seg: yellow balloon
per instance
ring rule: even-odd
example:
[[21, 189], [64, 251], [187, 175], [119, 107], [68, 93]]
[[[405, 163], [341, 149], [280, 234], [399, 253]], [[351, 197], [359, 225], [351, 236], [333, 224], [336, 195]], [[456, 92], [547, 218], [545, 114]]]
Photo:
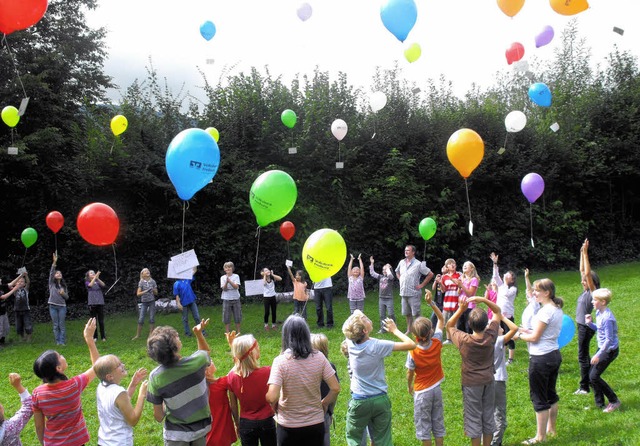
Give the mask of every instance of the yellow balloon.
[[347, 253], [345, 241], [337, 231], [325, 228], [315, 231], [305, 242], [302, 252], [304, 266], [309, 275], [310, 279], [314, 282], [318, 282], [335, 274], [341, 269], [345, 262]]
[[526, 0], [497, 0], [497, 4], [504, 14], [510, 17], [514, 17], [522, 8]]
[[412, 43], [404, 52], [405, 57], [408, 62], [412, 63], [419, 59], [421, 55], [421, 48], [419, 44], [417, 43]]
[[589, 8], [588, 0], [550, 0], [550, 5], [555, 12], [562, 15], [571, 16], [579, 13], [584, 11]]
[[110, 125], [112, 131], [115, 136], [122, 134], [126, 130], [128, 126], [128, 122], [126, 117], [122, 115], [117, 115], [112, 118]]
[[19, 112], [17, 108], [13, 106], [7, 106], [2, 109], [1, 116], [2, 120], [7, 126], [12, 128], [16, 126], [20, 119]]
[[219, 140], [219, 131], [214, 127], [209, 127], [204, 130], [208, 133], [213, 137], [216, 142], [216, 144]]
[[447, 145], [447, 156], [450, 162], [464, 178], [468, 178], [476, 167], [480, 164], [484, 155], [484, 142], [478, 133], [470, 129], [463, 128], [453, 133], [449, 139]]

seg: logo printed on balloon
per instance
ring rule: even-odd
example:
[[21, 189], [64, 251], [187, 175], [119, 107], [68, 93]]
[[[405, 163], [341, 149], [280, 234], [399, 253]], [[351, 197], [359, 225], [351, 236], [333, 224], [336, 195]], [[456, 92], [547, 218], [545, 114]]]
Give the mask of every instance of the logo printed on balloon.
[[27, 228], [22, 231], [21, 236], [21, 240], [26, 249], [27, 248], [28, 248], [35, 244], [37, 240], [38, 236], [37, 231], [34, 229], [30, 227]]
[[2, 109], [1, 116], [2, 120], [7, 126], [12, 128], [16, 126], [20, 120], [19, 111], [16, 107], [12, 106], [7, 106]]
[[295, 234], [295, 230], [296, 230], [295, 226], [292, 222], [288, 221], [284, 221], [280, 226], [280, 233], [283, 238], [287, 241], [289, 241]]
[[331, 131], [334, 137], [339, 141], [340, 141], [347, 135], [348, 127], [345, 121], [341, 119], [337, 119], [333, 121], [331, 127]]
[[450, 162], [458, 171], [463, 178], [468, 178], [476, 167], [480, 164], [484, 155], [484, 142], [478, 133], [470, 129], [463, 128], [453, 133], [449, 139], [447, 145], [447, 156]]
[[46, 224], [49, 229], [55, 234], [57, 234], [63, 226], [64, 222], [64, 217], [60, 212], [56, 211], [52, 211], [46, 215]]
[[529, 173], [522, 178], [521, 185], [521, 189], [523, 194], [527, 199], [530, 203], [534, 203], [544, 192], [545, 184], [543, 178], [539, 174], [535, 173]]
[[296, 13], [297, 13], [298, 18], [304, 22], [310, 18], [312, 14], [312, 8], [310, 4], [308, 3], [302, 3], [297, 9]]
[[127, 129], [128, 125], [128, 121], [126, 117], [122, 115], [116, 115], [111, 119], [110, 125], [112, 132], [115, 136], [122, 134]]
[[213, 22], [209, 21], [205, 21], [200, 27], [200, 32], [201, 36], [206, 40], [209, 41], [215, 36], [216, 32], [216, 28]]
[[383, 23], [387, 30], [393, 34], [400, 42], [404, 42], [417, 20], [417, 7], [414, 0], [388, 0], [381, 5], [380, 16]]
[[251, 187], [250, 194], [250, 205], [255, 216], [259, 226], [263, 227], [286, 216], [293, 208], [297, 199], [297, 187], [292, 177], [284, 171], [278, 170], [272, 170], [263, 173], [255, 180]]
[[504, 14], [510, 17], [514, 17], [522, 8], [526, 0], [497, 0], [497, 4]]
[[507, 132], [514, 133], [521, 131], [525, 127], [527, 122], [527, 118], [525, 114], [521, 111], [511, 111], [506, 117], [505, 120], [505, 125]]
[[589, 8], [588, 0], [550, 0], [550, 5], [554, 11], [559, 14], [569, 16], [577, 14], [584, 11]]
[[114, 243], [119, 233], [119, 219], [115, 211], [109, 206], [103, 203], [96, 202], [87, 205], [79, 212], [77, 219], [77, 228], [82, 238], [89, 243], [96, 246], [106, 246]]
[[0, 32], [8, 35], [15, 31], [25, 29], [30, 27], [37, 23], [44, 15], [47, 9], [48, 4], [48, 0], [11, 0], [7, 1], [0, 1]]
[[437, 227], [435, 220], [429, 217], [422, 220], [419, 224], [419, 230], [420, 234], [425, 241], [429, 240], [435, 235]]
[[335, 230], [325, 228], [315, 231], [305, 242], [302, 252], [303, 261], [305, 268], [313, 282], [317, 282], [336, 274], [342, 267], [346, 261], [347, 251], [345, 242], [341, 235]]
[[551, 106], [552, 100], [552, 96], [551, 92], [549, 88], [546, 84], [542, 83], [535, 83], [530, 86], [528, 93], [531, 100], [536, 104], [543, 107], [547, 107]]

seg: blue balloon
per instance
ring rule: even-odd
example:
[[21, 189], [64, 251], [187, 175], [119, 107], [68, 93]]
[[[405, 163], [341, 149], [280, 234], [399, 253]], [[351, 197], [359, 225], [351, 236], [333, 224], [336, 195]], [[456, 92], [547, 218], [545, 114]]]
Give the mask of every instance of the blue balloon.
[[531, 85], [528, 91], [528, 94], [531, 100], [536, 104], [543, 107], [547, 107], [551, 106], [552, 99], [552, 95], [550, 89], [546, 84], [542, 83], [536, 83]]
[[380, 12], [380, 16], [385, 27], [398, 39], [403, 43], [415, 24], [417, 19], [417, 7], [414, 0], [387, 0], [381, 7]]
[[208, 41], [212, 39], [214, 36], [216, 32], [216, 28], [212, 21], [205, 21], [200, 27], [200, 32], [203, 38], [204, 38]]
[[167, 150], [165, 161], [167, 173], [180, 198], [185, 201], [191, 199], [195, 193], [211, 182], [217, 171], [220, 163], [220, 153], [217, 143], [209, 133], [202, 129], [192, 128], [183, 131], [173, 138]]
[[572, 340], [576, 330], [575, 325], [573, 321], [566, 313], [563, 317], [561, 330], [558, 339], [559, 349], [569, 344], [571, 340]]

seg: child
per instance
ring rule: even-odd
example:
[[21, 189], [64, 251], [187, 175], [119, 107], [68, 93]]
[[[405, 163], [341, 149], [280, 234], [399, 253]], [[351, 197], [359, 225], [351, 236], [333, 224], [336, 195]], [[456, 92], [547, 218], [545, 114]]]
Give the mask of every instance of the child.
[[379, 282], [379, 307], [380, 327], [379, 334], [384, 333], [383, 322], [386, 317], [396, 320], [395, 316], [393, 300], [393, 284], [394, 276], [392, 268], [390, 264], [385, 264], [382, 270], [382, 274], [376, 273], [374, 269], [374, 259], [371, 255], [369, 271], [371, 276]]
[[224, 264], [223, 267], [225, 274], [220, 279], [220, 286], [222, 290], [221, 298], [223, 302], [223, 309], [222, 313], [223, 323], [225, 326], [225, 333], [230, 333], [230, 323], [232, 314], [236, 328], [236, 333], [240, 333], [242, 317], [239, 288], [240, 286], [240, 280], [238, 275], [234, 273], [234, 263], [229, 261]]
[[361, 254], [359, 254], [358, 259], [360, 267], [352, 267], [354, 258], [351, 254], [347, 272], [349, 285], [348, 288], [348, 293], [347, 297], [349, 301], [349, 306], [351, 314], [357, 309], [363, 312], [364, 308], [364, 304], [365, 294], [363, 281], [365, 272], [364, 273], [363, 263], [361, 258]]
[[173, 327], [165, 326], [156, 328], [147, 340], [147, 355], [159, 364], [149, 375], [147, 400], [153, 404], [155, 421], [160, 422], [164, 421], [163, 437], [166, 445], [172, 442], [202, 442], [194, 444], [203, 444], [206, 436], [211, 428], [211, 414], [207, 398], [208, 393], [205, 372], [210, 363], [209, 346], [202, 333], [208, 324], [210, 319], [205, 319], [193, 328], [197, 342], [198, 350], [188, 357], [181, 357], [182, 343], [177, 332]]
[[604, 407], [605, 400], [604, 397], [608, 398], [609, 404], [602, 411], [608, 413], [612, 412], [618, 409], [621, 404], [616, 394], [607, 383], [603, 380], [601, 376], [607, 368], [617, 357], [619, 353], [619, 348], [618, 329], [617, 322], [612, 312], [608, 306], [611, 301], [612, 295], [611, 291], [606, 288], [596, 289], [592, 294], [593, 300], [593, 305], [596, 311], [596, 324], [593, 324], [591, 314], [585, 315], [585, 319], [591, 328], [597, 330], [597, 336], [598, 350], [591, 359], [591, 368], [589, 374], [590, 383], [594, 391], [595, 402], [598, 407]]
[[[177, 308], [182, 312], [182, 318], [185, 336], [189, 337], [193, 336], [190, 331], [188, 318], [190, 310], [195, 324], [196, 325], [200, 324], [201, 320], [196, 302], [196, 296], [191, 285], [193, 278], [191, 279], [182, 279], [175, 282], [173, 288], [173, 295], [175, 296]], [[193, 267], [193, 274], [197, 273], [197, 267]]]
[[[98, 432], [98, 445], [103, 446], [133, 446], [133, 429], [137, 424], [142, 414], [143, 407], [147, 392], [147, 381], [143, 381], [147, 374], [147, 370], [143, 368], [137, 369], [126, 391], [120, 384], [127, 373], [124, 363], [115, 355], [107, 355], [99, 358], [93, 368], [97, 377], [101, 382], [97, 387], [96, 395], [97, 409], [100, 426]], [[141, 383], [135, 408], [130, 403], [137, 387]]]
[[[311, 334], [311, 341], [313, 349], [321, 352], [328, 360], [328, 339], [325, 334], [319, 333], [321, 334]], [[330, 428], [332, 424], [335, 402], [329, 405], [325, 414], [325, 422], [324, 441], [323, 446], [330, 446]], [[325, 398], [329, 392], [329, 385], [324, 381], [321, 382], [321, 398]], [[336, 373], [336, 378], [338, 378], [336, 365], [330, 362], [330, 364]]]
[[444, 317], [433, 301], [431, 294], [427, 289], [425, 300], [432, 309], [438, 320], [436, 328], [434, 333], [430, 319], [423, 317], [417, 317], [412, 326], [412, 330], [417, 342], [417, 348], [408, 352], [406, 364], [408, 388], [409, 393], [414, 399], [414, 423], [416, 427], [416, 437], [421, 440], [423, 446], [432, 446], [431, 435], [433, 434], [437, 446], [443, 446], [443, 438], [446, 433], [444, 423], [442, 390], [440, 384], [444, 379], [441, 357], [442, 343], [442, 331], [444, 327]]
[[[436, 305], [436, 306], [442, 313], [444, 301], [445, 289], [442, 283], [442, 277], [447, 271], [444, 265], [441, 270], [441, 273], [436, 276], [432, 285], [432, 291], [434, 294], [432, 299]], [[433, 311], [430, 319], [432, 326], [436, 326], [438, 321], [435, 311]]]
[[[104, 297], [102, 289], [106, 285], [99, 277], [101, 273], [99, 270], [97, 273], [92, 270], [88, 270], [85, 276], [85, 284], [88, 294], [88, 304], [91, 318], [96, 318], [100, 332], [102, 341], [106, 341], [104, 322]], [[97, 339], [98, 333], [94, 333], [94, 339]]]
[[63, 278], [61, 271], [56, 268], [58, 256], [55, 252], [53, 255], [53, 261], [50, 272], [49, 279], [49, 297], [48, 301], [50, 313], [52, 320], [54, 337], [57, 345], [66, 345], [66, 331], [65, 322], [67, 309], [66, 302], [69, 298], [67, 286]]
[[[498, 289], [496, 281], [493, 278], [489, 284], [484, 286], [486, 290], [484, 296], [488, 300], [494, 303], [497, 303], [497, 291]], [[487, 313], [489, 320], [493, 319], [492, 318], [493, 312], [488, 308]]]
[[140, 273], [140, 278], [136, 295], [141, 298], [141, 305], [139, 313], [137, 331], [132, 340], [138, 339], [140, 337], [146, 313], [149, 312], [149, 322], [150, 326], [149, 335], [152, 333], [155, 327], [155, 315], [156, 311], [155, 302], [155, 298], [158, 294], [157, 284], [154, 279], [151, 278], [150, 270], [147, 268], [143, 268]]
[[216, 379], [215, 374], [217, 370], [213, 360], [205, 372], [205, 376], [207, 383], [209, 392], [208, 397], [209, 407], [211, 411], [211, 429], [206, 438], [206, 446], [229, 446], [237, 441], [237, 437], [231, 410], [228, 393], [230, 392], [227, 375]]
[[505, 359], [505, 346], [514, 336], [518, 330], [518, 326], [502, 314], [501, 319], [508, 326], [509, 330], [506, 335], [500, 325], [499, 334], [497, 338], [494, 349], [494, 361], [495, 401], [494, 420], [496, 425], [491, 444], [493, 446], [501, 446], [503, 438], [507, 425], [507, 400], [506, 391], [507, 371]]
[[596, 272], [591, 269], [588, 252], [589, 242], [586, 238], [580, 249], [580, 263], [581, 283], [583, 291], [578, 298], [576, 306], [576, 317], [575, 321], [577, 326], [578, 342], [578, 359], [580, 367], [580, 376], [579, 387], [574, 393], [574, 395], [585, 395], [589, 393], [589, 376], [591, 367], [590, 344], [595, 332], [585, 321], [585, 315], [593, 313], [592, 292], [601, 287], [599, 277]]
[[[502, 278], [500, 277], [498, 263], [499, 256], [493, 252], [489, 255], [493, 263], [493, 273], [492, 277], [498, 286], [498, 294], [496, 303], [500, 307], [503, 314], [513, 322], [514, 321], [515, 305], [515, 299], [517, 294], [516, 277], [515, 273], [512, 271], [507, 271]], [[508, 344], [509, 350], [509, 358], [506, 365], [510, 365], [513, 361], [515, 356], [515, 343], [512, 339]], [[503, 323], [500, 324], [505, 332], [508, 332], [508, 327]]]
[[273, 271], [267, 268], [263, 268], [261, 274], [263, 278], [263, 293], [264, 315], [264, 329], [268, 331], [269, 327], [268, 321], [269, 317], [269, 313], [271, 313], [272, 322], [271, 327], [272, 331], [278, 329], [276, 324], [277, 318], [276, 312], [277, 308], [275, 285], [275, 281], [281, 281], [283, 278], [273, 273]]
[[[276, 446], [276, 426], [273, 418], [274, 412], [270, 404], [266, 401], [265, 396], [268, 390], [268, 381], [271, 370], [270, 366], [259, 367], [260, 349], [257, 341], [252, 334], [235, 337], [235, 332], [228, 337], [234, 362], [234, 366], [227, 376], [231, 409], [241, 441], [243, 446], [255, 446], [259, 443], [263, 446]], [[238, 413], [238, 403], [240, 403], [240, 410]]]
[[[460, 292], [460, 296], [463, 296], [467, 298], [475, 296], [480, 282], [480, 278], [477, 272], [475, 265], [469, 261], [463, 263], [463, 272], [460, 278], [456, 280]], [[466, 311], [462, 314], [458, 323], [458, 328], [465, 330], [467, 333], [472, 334], [469, 325], [468, 320], [470, 312], [475, 308], [475, 302], [469, 302], [469, 305]]]
[[[494, 358], [494, 346], [496, 341], [501, 313], [500, 308], [495, 304], [482, 297], [476, 296], [468, 299], [462, 296], [457, 311], [446, 324], [446, 328], [453, 343], [460, 351], [462, 372], [461, 379], [464, 409], [464, 425], [465, 433], [471, 440], [471, 445], [489, 444], [495, 431], [494, 411], [495, 407]], [[469, 315], [469, 324], [473, 332], [471, 335], [455, 327], [461, 315], [467, 310], [469, 301], [484, 303], [493, 311], [493, 316], [489, 325], [487, 314], [482, 308], [474, 308]]]
[[[530, 278], [529, 270], [525, 267], [524, 273], [526, 288], [526, 296], [528, 304], [523, 311], [521, 318], [521, 327], [525, 330], [533, 330], [533, 318], [537, 313], [540, 308], [540, 304], [536, 300], [533, 294], [533, 287]], [[529, 345], [527, 344], [527, 350]]]
[[[341, 353], [347, 360], [347, 370], [350, 380], [352, 377], [352, 372], [350, 368], [348, 360], [349, 359], [349, 355], [347, 341], [346, 339], [341, 342], [340, 349]], [[368, 446], [370, 441], [370, 437], [369, 433], [370, 429], [368, 425], [364, 430], [362, 438], [358, 446]], [[370, 446], [374, 446], [372, 441]], [[336, 377], [338, 376], [336, 371]]]
[[[442, 277], [440, 282], [444, 288], [445, 291], [443, 305], [443, 313], [445, 325], [458, 308], [458, 298], [460, 293], [457, 281], [461, 275], [456, 270], [456, 263], [454, 259], [450, 258], [445, 261], [444, 267], [446, 271]], [[444, 344], [451, 344], [451, 340], [445, 340]], [[446, 339], [446, 332], [443, 334]]]
[[374, 443], [379, 446], [392, 444], [391, 419], [391, 403], [387, 393], [388, 386], [385, 379], [384, 358], [391, 355], [392, 351], [405, 351], [414, 349], [416, 345], [410, 338], [399, 330], [392, 319], [386, 319], [384, 328], [402, 341], [398, 342], [369, 338], [373, 328], [371, 320], [359, 310], [355, 310], [343, 325], [342, 330], [346, 338], [349, 355], [349, 366], [352, 373], [351, 387], [352, 398], [349, 403], [346, 422], [346, 434], [348, 446], [358, 446], [362, 440], [364, 429], [369, 425], [369, 432]]
[[8, 284], [9, 291], [3, 295], [0, 290], [0, 345], [5, 345], [5, 339], [9, 333], [9, 322], [7, 313], [6, 300], [12, 295], [14, 295], [14, 309], [17, 334], [25, 340], [31, 340], [32, 328], [31, 316], [28, 297], [29, 279], [27, 272], [24, 271]]
[[307, 316], [306, 307], [306, 303], [308, 299], [307, 288], [307, 283], [304, 278], [304, 271], [297, 269], [295, 277], [293, 274], [290, 266], [287, 266], [288, 272], [292, 280], [294, 287], [294, 292], [293, 296], [294, 304], [294, 313], [302, 316], [306, 320]]
[[99, 356], [93, 337], [96, 327], [96, 321], [92, 317], [85, 326], [83, 333], [84, 339], [89, 349], [92, 365], [87, 371], [70, 379], [64, 374], [68, 366], [65, 357], [53, 350], [46, 350], [34, 363], [33, 368], [35, 375], [42, 379], [43, 384], [35, 388], [32, 394], [35, 430], [40, 443], [49, 446], [80, 446], [88, 443], [90, 438], [82, 410], [81, 393], [96, 376], [93, 367]]
[[8, 420], [5, 419], [4, 407], [0, 404], [0, 446], [21, 446], [20, 436], [21, 432], [33, 414], [32, 403], [32, 397], [26, 388], [22, 385], [20, 375], [16, 373], [9, 373], [9, 379], [10, 383], [19, 394], [21, 401], [21, 408]]

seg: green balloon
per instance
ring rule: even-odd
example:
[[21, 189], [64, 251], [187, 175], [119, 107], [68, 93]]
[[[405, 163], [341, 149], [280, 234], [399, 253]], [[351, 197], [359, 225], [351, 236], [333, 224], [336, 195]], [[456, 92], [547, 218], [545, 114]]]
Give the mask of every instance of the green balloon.
[[428, 240], [434, 236], [436, 232], [437, 227], [436, 222], [431, 218], [429, 217], [422, 220], [419, 225], [419, 231], [424, 240]]
[[415, 43], [412, 43], [404, 52], [405, 57], [408, 62], [412, 63], [419, 59], [421, 55], [421, 48], [419, 44]]
[[21, 240], [26, 249], [27, 248], [28, 248], [35, 244], [36, 240], [37, 242], [38, 235], [35, 229], [29, 227], [25, 229], [24, 229], [21, 235]]
[[283, 111], [281, 115], [281, 119], [284, 125], [289, 128], [293, 128], [295, 126], [297, 119], [296, 113], [293, 110], [287, 109]]
[[285, 172], [278, 170], [272, 170], [263, 173], [253, 182], [250, 192], [250, 204], [259, 226], [263, 227], [286, 216], [293, 208], [297, 199], [297, 187], [292, 177]]

